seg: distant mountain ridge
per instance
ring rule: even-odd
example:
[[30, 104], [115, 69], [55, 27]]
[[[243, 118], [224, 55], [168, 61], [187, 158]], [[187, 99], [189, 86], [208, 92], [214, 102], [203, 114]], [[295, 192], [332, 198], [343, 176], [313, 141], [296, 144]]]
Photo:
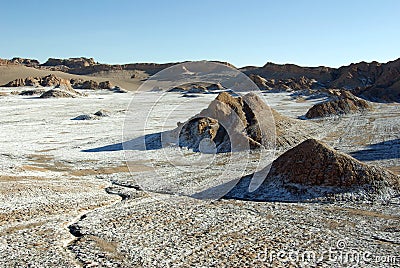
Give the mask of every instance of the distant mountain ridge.
[[[365, 62], [353, 63], [349, 65], [336, 68], [322, 66], [316, 67], [304, 67], [293, 64], [276, 64], [269, 62], [261, 67], [249, 66], [238, 69], [252, 78], [255, 83], [266, 80], [267, 85], [279, 85], [278, 89], [294, 87], [295, 91], [299, 88], [305, 89], [316, 88], [338, 88], [350, 90], [355, 94], [373, 101], [392, 102], [400, 102], [400, 58], [386, 63], [381, 63], [374, 61], [369, 63]], [[118, 71], [143, 71], [150, 75], [152, 75], [164, 69], [183, 62], [157, 64], [159, 63], [141, 63], [119, 64], [114, 65], [99, 63], [92, 58], [79, 57], [81, 58], [59, 59], [49, 58], [45, 63], [41, 64], [36, 60], [32, 59], [14, 58], [10, 60], [4, 59], [0, 59], [0, 65], [23, 65], [40, 69], [46, 69], [80, 75], [89, 75], [101, 72]], [[237, 68], [228, 62], [217, 62], [234, 68]], [[302, 81], [299, 86], [295, 84]]]

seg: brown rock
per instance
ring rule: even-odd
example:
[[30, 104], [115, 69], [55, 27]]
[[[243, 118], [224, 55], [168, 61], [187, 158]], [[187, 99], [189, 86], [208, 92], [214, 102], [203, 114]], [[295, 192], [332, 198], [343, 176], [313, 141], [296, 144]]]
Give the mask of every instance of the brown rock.
[[[73, 89], [71, 85], [69, 80], [60, 78], [57, 85], [56, 85], [54, 89], [49, 90], [43, 93], [40, 97], [41, 98], [73, 98], [81, 96], [83, 96], [84, 95], [80, 93]], [[50, 81], [53, 81], [53, 78], [49, 78]], [[53, 83], [51, 82], [50, 82], [48, 83]]]
[[45, 66], [57, 66], [61, 65], [65, 66], [69, 68], [80, 68], [92, 66], [96, 64], [96, 63], [93, 58], [90, 58], [80, 57], [78, 58], [60, 59], [50, 58], [42, 65]]
[[47, 91], [40, 96], [40, 98], [75, 98], [78, 96], [72, 93], [61, 90], [52, 89]]
[[267, 84], [269, 84], [267, 80], [267, 79], [264, 78], [258, 75], [252, 74], [248, 77], [259, 87], [260, 90], [269, 90], [273, 89]]
[[278, 79], [266, 79], [262, 77], [259, 75], [252, 74], [248, 77], [261, 89], [259, 90], [271, 90], [273, 89], [285, 91], [293, 91], [306, 89], [310, 89], [313, 87], [314, 81], [303, 76], [302, 76], [298, 78]]
[[86, 81], [85, 81], [81, 84], [80, 88], [83, 89], [90, 89], [94, 90], [99, 89], [99, 83], [93, 80], [88, 80]]
[[206, 87], [207, 90], [210, 91], [215, 91], [222, 90], [225, 88], [219, 83], [215, 83], [217, 84], [212, 84]]
[[241, 151], [239, 150], [254, 149], [264, 147], [271, 148], [275, 146], [282, 148], [290, 147], [300, 142], [309, 137], [300, 120], [290, 119], [269, 108], [255, 93], [249, 93], [242, 97], [233, 97], [226, 92], [222, 92], [212, 101], [208, 107], [184, 123], [179, 124], [176, 130], [179, 134], [179, 145], [185, 147], [191, 148], [195, 151], [199, 151], [199, 145], [201, 140], [206, 138], [215, 143], [216, 148], [216, 152]]
[[235, 188], [227, 196], [231, 198], [240, 198], [260, 200], [282, 200], [291, 201], [320, 198], [366, 199], [387, 199], [400, 193], [400, 177], [385, 169], [367, 165], [355, 159], [350, 156], [339, 152], [331, 148], [325, 144], [314, 139], [309, 139], [286, 152], [273, 162], [270, 170], [264, 181], [256, 191], [250, 193], [248, 190], [249, 181], [254, 174], [243, 178]]
[[42, 89], [36, 89], [32, 90], [25, 90], [20, 93], [19, 94], [19, 95], [26, 96], [39, 95], [44, 93], [45, 91]]
[[114, 87], [110, 81], [102, 81], [104, 82], [100, 82], [99, 85], [99, 89], [109, 89], [107, 90], [114, 88]]
[[14, 57], [14, 58], [10, 60], [6, 59], [0, 59], [0, 65], [22, 65], [30, 67], [38, 67], [40, 63], [37, 60], [33, 59], [28, 59], [16, 57]]
[[70, 82], [71, 86], [75, 89], [80, 89], [82, 85], [84, 82], [84, 80], [82, 79], [71, 79]]
[[40, 80], [40, 85], [44, 87], [50, 87], [59, 85], [62, 79], [52, 74], [51, 74], [44, 77], [37, 79]]
[[344, 90], [336, 91], [332, 93], [334, 96], [333, 100], [317, 104], [308, 110], [306, 114], [306, 118], [316, 118], [329, 116], [334, 115], [339, 115], [351, 113], [364, 111], [373, 109], [371, 105], [364, 100], [358, 98], [349, 92]]
[[10, 60], [10, 62], [19, 65], [24, 65], [30, 67], [36, 67], [40, 64], [38, 60], [33, 59], [29, 59], [17, 57], [14, 57], [14, 58]]
[[371, 184], [377, 181], [386, 181], [388, 185], [400, 189], [400, 182], [398, 177], [389, 171], [379, 168], [373, 166], [369, 166], [359, 161], [348, 155], [338, 152], [324, 143], [313, 139], [309, 139], [292, 149], [287, 151], [276, 160], [273, 163], [269, 177], [282, 176], [284, 184], [291, 183], [298, 183], [303, 185], [320, 186], [350, 187]]

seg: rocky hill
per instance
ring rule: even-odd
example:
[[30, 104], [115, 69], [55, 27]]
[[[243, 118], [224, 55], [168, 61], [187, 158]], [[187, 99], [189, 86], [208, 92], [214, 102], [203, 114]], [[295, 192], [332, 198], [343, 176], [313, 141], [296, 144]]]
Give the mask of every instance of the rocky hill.
[[284, 153], [272, 163], [269, 173], [259, 188], [253, 192], [249, 192], [248, 188], [253, 175], [242, 178], [238, 184], [226, 197], [233, 198], [256, 200], [269, 200], [292, 201], [320, 199], [323, 200], [384, 200], [400, 194], [400, 177], [380, 167], [366, 165], [350, 156], [337, 151], [325, 144], [314, 139], [309, 139]]
[[[298, 85], [304, 89], [310, 89], [314, 87], [329, 88], [340, 88], [353, 91], [356, 95], [366, 98], [372, 101], [385, 102], [400, 102], [400, 58], [386, 63], [373, 62], [369, 63], [365, 62], [355, 63], [338, 68], [320, 67], [303, 67], [292, 64], [279, 65], [279, 64], [268, 63], [262, 67], [246, 67], [239, 69], [254, 79], [252, 80], [263, 89], [267, 84], [269, 88], [280, 88], [287, 90], [286, 86], [282, 88], [282, 84], [287, 86], [293, 90], [298, 89]], [[282, 81], [276, 85], [271, 82], [276, 80]], [[300, 79], [304, 81], [313, 81], [313, 83], [308, 82], [304, 84]], [[293, 81], [300, 81], [301, 83], [297, 82], [293, 84]]]
[[196, 151], [209, 152], [222, 152], [237, 151], [249, 149], [266, 148], [275, 149], [275, 145], [280, 149], [286, 149], [291, 147], [310, 137], [310, 133], [303, 121], [292, 119], [284, 116], [269, 107], [254, 93], [249, 93], [242, 97], [233, 97], [226, 92], [222, 92], [212, 101], [208, 107], [184, 123], [178, 123], [178, 127], [175, 131], [179, 133], [179, 145], [183, 147], [187, 147]]
[[356, 97], [351, 93], [345, 90], [333, 91], [332, 89], [330, 94], [334, 96], [328, 101], [316, 104], [308, 110], [305, 116], [307, 118], [315, 118], [346, 114], [358, 112], [363, 112], [374, 108], [366, 101]]

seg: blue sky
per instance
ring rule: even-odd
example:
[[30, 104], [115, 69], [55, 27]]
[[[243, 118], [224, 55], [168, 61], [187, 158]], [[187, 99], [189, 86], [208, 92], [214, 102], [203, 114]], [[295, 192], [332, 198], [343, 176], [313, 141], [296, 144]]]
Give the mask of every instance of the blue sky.
[[62, 58], [82, 56], [93, 57], [99, 62], [112, 63], [145, 62], [171, 62], [187, 60], [215, 60], [228, 61], [239, 67], [247, 65], [263, 65], [267, 62], [284, 63], [293, 63], [305, 66], [317, 66], [322, 65], [335, 67], [364, 60], [386, 62], [400, 57], [400, 0], [350, 0], [346, 1], [300, 0], [240, 1], [214, 0], [188, 1], [178, 0], [126, 1], [120, 0], [110, 1], [92, 0], [46, 1], [0, 0], [1, 11], [0, 44], [0, 58], [10, 58], [15, 56], [35, 58], [42, 62], [51, 57]]

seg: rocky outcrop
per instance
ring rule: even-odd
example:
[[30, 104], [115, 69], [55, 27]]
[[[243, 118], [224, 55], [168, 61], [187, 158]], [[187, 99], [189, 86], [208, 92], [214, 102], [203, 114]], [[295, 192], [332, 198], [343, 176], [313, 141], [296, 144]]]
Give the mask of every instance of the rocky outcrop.
[[271, 109], [254, 93], [249, 93], [242, 97], [233, 97], [225, 92], [221, 92], [217, 97], [208, 107], [184, 123], [178, 123], [178, 127], [175, 131], [179, 132], [179, 145], [183, 147], [187, 147], [197, 151], [207, 152], [212, 151], [217, 153], [222, 152], [236, 151], [261, 148], [265, 147], [270, 148], [276, 146], [280, 148], [286, 148], [294, 145], [309, 137], [306, 128], [302, 126], [302, 121], [288, 118]]
[[39, 86], [46, 87], [50, 87], [59, 85], [62, 80], [64, 84], [65, 83], [68, 83], [63, 79], [58, 77], [52, 74], [42, 77], [28, 77], [24, 79], [20, 78], [12, 81], [2, 86], [7, 87], [16, 87], [31, 86], [35, 86], [35, 87]]
[[219, 83], [215, 83], [217, 84], [211, 84], [207, 86], [206, 87], [207, 90], [212, 92], [213, 91], [218, 91], [226, 89]]
[[40, 98], [75, 98], [78, 96], [72, 93], [61, 90], [52, 89], [47, 91], [40, 96]]
[[384, 199], [388, 199], [400, 193], [400, 177], [382, 168], [367, 165], [355, 159], [350, 156], [337, 151], [322, 142], [313, 139], [309, 139], [297, 146], [287, 151], [274, 161], [267, 176], [257, 190], [250, 192], [248, 187], [253, 175], [242, 178], [238, 185], [226, 196], [229, 198], [237, 198], [268, 201], [269, 200], [294, 201], [316, 199], [324, 199], [333, 200], [342, 199], [347, 200]]
[[41, 95], [42, 94], [46, 91], [42, 89], [35, 89], [33, 90], [25, 90], [18, 94], [18, 95], [25, 96]]
[[30, 67], [36, 67], [40, 64], [38, 60], [32, 59], [22, 58], [18, 57], [14, 57], [14, 58], [10, 60], [11, 63], [19, 65], [24, 65]]
[[96, 64], [96, 63], [93, 58], [91, 58], [79, 57], [79, 58], [59, 59], [54, 58], [50, 58], [42, 65], [45, 66], [61, 66], [59, 65], [65, 66], [69, 68], [82, 68], [92, 66]]
[[127, 93], [128, 91], [119, 87], [120, 86], [116, 86], [110, 90], [114, 93]]
[[89, 80], [85, 81], [81, 84], [79, 88], [84, 89], [89, 89], [94, 90], [99, 89], [99, 83], [93, 80]]
[[299, 78], [279, 79], [266, 79], [258, 75], [253, 74], [249, 76], [252, 81], [262, 90], [273, 90], [290, 91], [294, 91], [306, 89], [310, 89], [314, 87], [315, 81], [307, 78], [303, 76]]
[[331, 94], [334, 95], [332, 100], [325, 102], [316, 104], [311, 108], [306, 113], [305, 117], [310, 119], [315, 118], [325, 117], [335, 115], [339, 115], [358, 112], [361, 112], [373, 109], [371, 105], [367, 102], [354, 96], [353, 94], [347, 91], [343, 90], [337, 91], [331, 91]]
[[400, 81], [398, 81], [394, 83], [390, 87], [386, 88], [378, 86], [367, 88], [361, 88], [359, 87], [354, 90], [353, 90], [356, 95], [371, 101], [388, 103], [393, 102], [400, 102]]
[[38, 79], [41, 86], [46, 87], [57, 86], [61, 84], [65, 84], [69, 87], [71, 87], [69, 80], [68, 81], [64, 79], [58, 77], [52, 74], [49, 75], [41, 78], [35, 78]]
[[[285, 89], [286, 86], [290, 88], [297, 88], [297, 84], [296, 79], [306, 78], [307, 80], [299, 83], [303, 89], [310, 84], [306, 81], [314, 81], [311, 86], [319, 88], [338, 88], [352, 90], [356, 95], [372, 101], [383, 102], [400, 102], [400, 59], [384, 63], [373, 62], [369, 63], [365, 62], [355, 63], [338, 68], [318, 67], [303, 67], [291, 64], [278, 65], [278, 64], [268, 63], [262, 67], [246, 67], [239, 69], [251, 77], [256, 84], [262, 89], [266, 89], [275, 88], [267, 83], [274, 81], [273, 85]], [[290, 87], [288, 83], [292, 84]], [[278, 80], [282, 81], [277, 83]]]
[[199, 82], [197, 83], [191, 83], [185, 84], [178, 86], [173, 87], [167, 90], [169, 92], [187, 93], [191, 94], [210, 93], [217, 93], [226, 89], [219, 83], [215, 83]]
[[93, 114], [83, 114], [73, 118], [70, 120], [97, 120], [103, 118], [101, 117], [106, 117], [110, 116], [110, 112], [108, 110], [104, 110], [102, 109]]
[[114, 88], [114, 87], [110, 81], [102, 81], [104, 82], [100, 82], [99, 85], [99, 89], [107, 89], [109, 90]]
[[5, 87], [20, 87], [25, 86], [25, 79], [17, 78], [19, 79], [16, 79], [4, 85], [1, 86]]
[[93, 90], [102, 89], [106, 89], [110, 90], [114, 88], [114, 87], [110, 81], [104, 81], [99, 83], [99, 82], [92, 80], [75, 79], [71, 79], [71, 84], [73, 88], [78, 89], [89, 89]]
[[29, 67], [35, 67], [39, 66], [40, 62], [34, 59], [29, 59], [17, 57], [15, 57], [10, 60], [6, 59], [0, 59], [0, 65], [23, 65]]
[[[54, 89], [49, 90], [43, 93], [40, 97], [41, 98], [73, 98], [81, 96], [83, 96], [84, 95], [74, 90], [71, 85], [69, 80], [65, 79], [59, 79], [58, 84], [55, 85]], [[52, 78], [48, 78], [48, 83], [53, 84], [54, 80]]]

